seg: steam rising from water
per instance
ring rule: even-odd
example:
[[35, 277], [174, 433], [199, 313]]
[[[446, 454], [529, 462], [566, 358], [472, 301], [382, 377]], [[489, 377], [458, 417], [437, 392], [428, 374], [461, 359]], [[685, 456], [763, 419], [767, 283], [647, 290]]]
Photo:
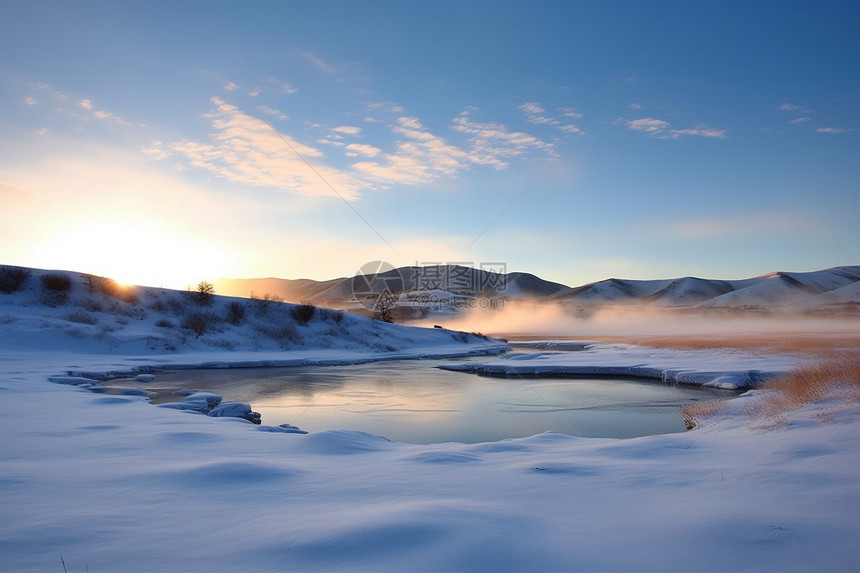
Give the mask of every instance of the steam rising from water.
[[449, 329], [503, 335], [523, 335], [534, 334], [564, 337], [613, 336], [731, 335], [808, 333], [812, 332], [860, 334], [860, 316], [817, 316], [797, 314], [762, 314], [726, 310], [697, 312], [674, 310], [642, 305], [625, 305], [605, 306], [589, 311], [579, 311], [552, 304], [531, 302], [507, 301], [502, 309], [470, 309], [449, 317], [439, 316], [419, 322], [421, 326], [441, 325]]

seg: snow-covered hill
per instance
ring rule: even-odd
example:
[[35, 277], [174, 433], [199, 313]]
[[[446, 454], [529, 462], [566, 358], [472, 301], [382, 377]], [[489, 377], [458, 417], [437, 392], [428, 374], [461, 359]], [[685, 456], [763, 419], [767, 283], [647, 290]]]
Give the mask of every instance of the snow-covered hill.
[[[390, 324], [328, 308], [282, 303], [262, 298], [252, 299], [228, 297], [196, 292], [119, 285], [111, 280], [72, 272], [0, 267], [0, 345], [6, 349], [47, 349], [54, 347], [88, 353], [135, 354], [166, 354], [203, 353], [215, 351], [256, 352], [266, 351], [271, 356], [283, 351], [304, 350], [394, 354], [406, 351], [452, 354], [501, 345], [473, 334]], [[14, 276], [25, 278], [16, 286]]]
[[[748, 311], [778, 311], [848, 313], [860, 311], [860, 266], [845, 266], [810, 272], [773, 272], [748, 279], [728, 280], [687, 277], [654, 280], [608, 279], [575, 287], [570, 287], [542, 279], [532, 274], [520, 272], [494, 274], [483, 270], [453, 265], [443, 266], [405, 267], [380, 273], [324, 281], [275, 279], [219, 279], [216, 283], [222, 292], [247, 297], [250, 292], [271, 293], [292, 302], [309, 301], [315, 304], [365, 313], [380, 292], [390, 290], [398, 296], [401, 307], [419, 309], [423, 300], [431, 316], [447, 316], [465, 308], [498, 308], [504, 304], [485, 305], [486, 301], [525, 300], [559, 304], [569, 307], [592, 309], [610, 305], [647, 305], [661, 308]], [[413, 312], [404, 319], [423, 317], [427, 315]]]
[[647, 304], [673, 308], [688, 308], [769, 311], [808, 311], [851, 312], [860, 302], [860, 266], [844, 266], [812, 272], [799, 273], [775, 272], [748, 279], [736, 280], [717, 280], [688, 277], [664, 280], [631, 280], [609, 279], [566, 290], [546, 299], [565, 305], [592, 307], [611, 304]]

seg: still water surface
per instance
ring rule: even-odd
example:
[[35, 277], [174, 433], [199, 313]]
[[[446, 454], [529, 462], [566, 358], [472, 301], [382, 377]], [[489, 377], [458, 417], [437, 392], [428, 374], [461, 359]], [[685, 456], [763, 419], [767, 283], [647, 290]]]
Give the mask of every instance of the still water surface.
[[247, 402], [262, 415], [263, 425], [290, 423], [310, 432], [337, 429], [360, 430], [403, 442], [418, 443], [466, 442], [471, 443], [529, 436], [548, 431], [587, 437], [629, 437], [685, 431], [679, 408], [692, 401], [734, 396], [729, 392], [630, 379], [566, 378], [493, 378], [436, 369], [437, 360], [384, 362], [343, 366], [181, 371], [156, 375], [156, 380], [140, 387], [149, 391], [160, 390], [153, 402], [176, 401], [175, 390], [205, 390], [221, 394], [225, 400]]

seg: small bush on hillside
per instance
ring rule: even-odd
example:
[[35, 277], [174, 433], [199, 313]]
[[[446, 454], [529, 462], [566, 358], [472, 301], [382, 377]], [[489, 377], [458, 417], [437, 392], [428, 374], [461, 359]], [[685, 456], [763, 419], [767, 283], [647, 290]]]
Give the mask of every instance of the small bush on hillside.
[[256, 311], [259, 315], [265, 315], [273, 303], [278, 304], [282, 303], [284, 299], [276, 294], [266, 293], [261, 298], [252, 291], [249, 296], [252, 300]]
[[166, 300], [167, 305], [173, 313], [178, 315], [185, 313], [185, 307], [182, 301], [179, 298], [171, 297]]
[[292, 317], [301, 324], [307, 324], [312, 319], [316, 312], [316, 308], [314, 305], [303, 303], [304, 304], [297, 305], [291, 308], [290, 312]]
[[71, 288], [72, 282], [71, 278], [68, 274], [60, 273], [49, 273], [41, 276], [40, 279], [43, 289], [52, 291], [65, 292]]
[[65, 316], [64, 319], [71, 322], [82, 324], [94, 325], [98, 323], [98, 318], [86, 312], [80, 311], [75, 311], [77, 312], [72, 312]]
[[159, 319], [159, 320], [155, 322], [155, 326], [161, 328], [173, 328], [174, 325], [170, 320], [166, 319]]
[[238, 302], [234, 301], [229, 303], [227, 309], [227, 321], [233, 325], [237, 325], [244, 319], [245, 315], [245, 306]]
[[30, 275], [29, 269], [13, 267], [0, 267], [0, 292], [11, 294], [20, 290], [24, 286]]
[[191, 330], [195, 335], [197, 340], [213, 327], [216, 323], [215, 317], [209, 313], [197, 312], [192, 312], [186, 316], [182, 323], [182, 327]]
[[87, 298], [82, 304], [84, 308], [88, 311], [93, 312], [100, 312], [104, 310], [104, 307], [101, 301], [91, 298]]
[[197, 303], [202, 306], [206, 306], [211, 305], [215, 292], [214, 285], [206, 281], [200, 281], [198, 284], [194, 292], [194, 298]]
[[81, 277], [85, 286], [87, 287], [88, 293], [92, 294], [98, 291], [100, 283], [103, 279], [99, 277], [92, 275], [86, 274], [82, 274]]

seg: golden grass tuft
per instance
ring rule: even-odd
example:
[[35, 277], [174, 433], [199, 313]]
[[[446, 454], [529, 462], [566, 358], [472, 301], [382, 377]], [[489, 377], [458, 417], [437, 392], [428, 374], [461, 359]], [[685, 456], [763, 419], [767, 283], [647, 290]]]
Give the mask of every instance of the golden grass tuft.
[[772, 418], [799, 407], [822, 400], [835, 390], [841, 388], [851, 390], [860, 398], [860, 352], [840, 355], [831, 355], [814, 363], [800, 366], [785, 374], [768, 381], [762, 388], [773, 391], [763, 403], [764, 414]]

